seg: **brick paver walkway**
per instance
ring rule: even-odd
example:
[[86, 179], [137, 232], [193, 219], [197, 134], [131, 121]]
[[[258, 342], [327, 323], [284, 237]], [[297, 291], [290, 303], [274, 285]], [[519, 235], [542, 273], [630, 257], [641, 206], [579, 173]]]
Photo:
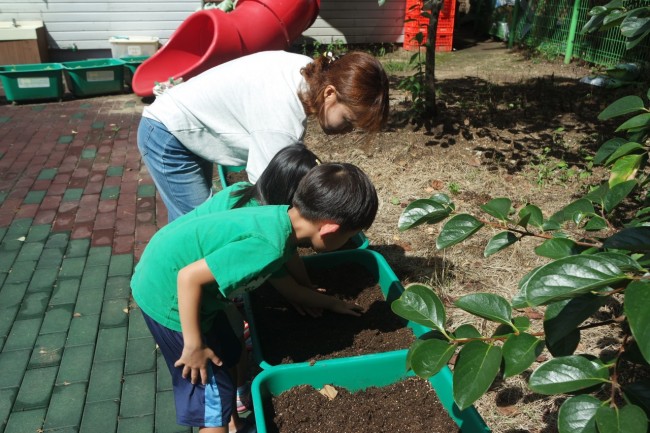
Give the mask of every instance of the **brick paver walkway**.
[[133, 266], [150, 237], [166, 220], [165, 210], [156, 200], [153, 184], [143, 167], [136, 144], [137, 126], [144, 103], [137, 96], [130, 94], [38, 104], [0, 105], [0, 433], [62, 432], [99, 433], [187, 432], [191, 430], [176, 425], [169, 376], [139, 311], [130, 298], [129, 282]]

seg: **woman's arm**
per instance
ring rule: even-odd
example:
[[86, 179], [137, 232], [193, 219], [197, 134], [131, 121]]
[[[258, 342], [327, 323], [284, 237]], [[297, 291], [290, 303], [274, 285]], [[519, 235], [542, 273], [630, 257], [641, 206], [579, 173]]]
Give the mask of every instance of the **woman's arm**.
[[206, 367], [208, 361], [212, 361], [216, 365], [220, 366], [222, 363], [212, 350], [204, 345], [200, 325], [200, 310], [203, 285], [215, 281], [214, 277], [208, 266], [206, 261], [202, 259], [188, 265], [180, 270], [177, 279], [178, 305], [184, 344], [182, 355], [175, 363], [175, 367], [183, 367], [182, 376], [195, 384], [200, 377], [201, 384], [206, 384], [208, 379]]

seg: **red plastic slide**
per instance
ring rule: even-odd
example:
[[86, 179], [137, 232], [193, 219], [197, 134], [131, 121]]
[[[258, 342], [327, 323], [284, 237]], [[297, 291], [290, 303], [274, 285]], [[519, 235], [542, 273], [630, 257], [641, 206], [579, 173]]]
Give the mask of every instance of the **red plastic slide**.
[[132, 89], [139, 97], [152, 96], [155, 82], [164, 82], [172, 78], [186, 80], [212, 67], [244, 55], [266, 50], [281, 50], [289, 48], [292, 42], [311, 26], [318, 16], [320, 0], [239, 0], [235, 9], [230, 14], [217, 9], [201, 10], [190, 15], [176, 30], [165, 45], [136, 69], [132, 82]]

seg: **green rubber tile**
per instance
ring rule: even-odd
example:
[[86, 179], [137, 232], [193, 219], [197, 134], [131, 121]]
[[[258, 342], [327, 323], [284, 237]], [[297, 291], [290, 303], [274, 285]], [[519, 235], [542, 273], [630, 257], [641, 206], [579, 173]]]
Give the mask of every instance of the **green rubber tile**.
[[85, 117], [85, 113], [81, 112], [79, 112], [72, 114], [70, 117], [73, 119], [84, 119]]
[[85, 401], [86, 387], [86, 383], [77, 383], [73, 384], [55, 386], [45, 419], [44, 430], [67, 427], [74, 427], [80, 424], [84, 408]]
[[66, 252], [66, 258], [72, 258], [85, 257], [88, 253], [90, 246], [91, 239], [87, 238], [82, 239], [74, 239], [69, 242], [68, 248]]
[[109, 266], [111, 259], [112, 248], [108, 246], [103, 247], [93, 247], [88, 251], [86, 265], [87, 267], [92, 266]]
[[61, 385], [79, 382], [87, 382], [89, 379], [95, 347], [91, 343], [86, 345], [66, 347], [64, 349], [63, 355], [56, 380], [56, 385]]
[[46, 291], [44, 292], [52, 293], [58, 274], [59, 270], [56, 268], [43, 268], [41, 269], [36, 269], [29, 284], [28, 289], [29, 292]]
[[104, 298], [106, 299], [125, 298], [129, 298], [131, 293], [130, 284], [130, 277], [124, 276], [119, 276], [117, 277], [109, 277], [106, 284]]
[[[0, 389], [0, 431], [4, 431], [4, 428], [9, 417], [18, 389], [16, 388], [9, 388], [5, 389]], [[152, 428], [153, 426], [153, 416], [152, 418]]]
[[118, 423], [117, 433], [154, 433], [154, 415], [148, 415], [146, 416], [130, 418], [119, 418]]
[[93, 104], [89, 103], [85, 103], [81, 104], [79, 108], [84, 109], [88, 109], [93, 108]]
[[133, 254], [120, 254], [116, 255], [112, 255], [110, 261], [108, 276], [127, 276], [130, 278], [133, 272], [133, 265], [134, 261]]
[[121, 327], [119, 328], [108, 328], [100, 329], [98, 333], [94, 362], [100, 362], [116, 360], [118, 359], [124, 361], [126, 346], [127, 327]]
[[11, 224], [8, 229], [6, 236], [16, 238], [27, 235], [32, 224], [33, 220], [32, 218], [22, 218], [18, 219], [15, 219]]
[[[0, 204], [2, 204], [5, 200], [7, 198], [8, 194], [7, 192], [0, 192]], [[0, 239], [2, 238], [0, 235]], [[1, 152], [0, 155], [2, 155]], [[0, 158], [1, 160], [1, 156]]]
[[44, 111], [46, 107], [45, 105], [34, 105], [36, 106], [32, 106], [31, 109], [32, 111], [39, 112]]
[[137, 339], [152, 336], [146, 324], [142, 315], [142, 311], [138, 308], [132, 308], [129, 314], [128, 339]]
[[40, 408], [38, 409], [11, 413], [9, 419], [5, 428], [4, 433], [25, 433], [38, 432], [42, 427], [45, 418], [46, 410], [45, 408]]
[[12, 267], [5, 281], [5, 284], [29, 283], [35, 271], [37, 263], [36, 261], [27, 261], [19, 263], [21, 264]]
[[54, 306], [50, 306], [47, 310], [41, 327], [40, 333], [41, 335], [68, 331], [74, 310], [74, 304], [62, 304]]
[[4, 284], [0, 289], [0, 315], [4, 313], [5, 309], [20, 307], [23, 299], [26, 293], [28, 283], [24, 283], [8, 284]]
[[48, 367], [46, 368], [37, 368], [26, 371], [15, 401], [13, 410], [14, 412], [47, 407], [51, 396], [58, 367]]
[[139, 374], [125, 375], [124, 380], [120, 409], [120, 417], [131, 417], [149, 415], [154, 414], [155, 406], [155, 372], [148, 372]]
[[59, 137], [57, 141], [58, 144], [68, 144], [72, 142], [74, 138], [74, 136], [72, 135], [63, 135]]
[[[8, 230], [8, 228], [6, 227], [0, 227], [0, 243], [4, 238]], [[0, 192], [0, 195], [4, 194]]]
[[44, 243], [47, 239], [51, 231], [51, 225], [47, 224], [40, 224], [31, 226], [26, 239], [26, 242], [42, 242]]
[[0, 261], [0, 272], [7, 273], [12, 269], [12, 266], [20, 251], [20, 249], [16, 249], [9, 251], [0, 251], [0, 254], [2, 258]]
[[97, 154], [97, 150], [95, 149], [83, 149], [81, 156], [81, 159], [91, 159], [95, 158]]
[[157, 349], [156, 358], [156, 362], [157, 366], [156, 371], [156, 391], [160, 392], [172, 390], [173, 388], [171, 377], [165, 360], [159, 349]]
[[0, 244], [0, 254], [3, 254], [8, 251], [13, 251], [20, 250], [24, 243], [24, 236], [20, 235], [14, 235], [7, 233], [3, 240]]
[[81, 277], [84, 269], [86, 260], [85, 257], [67, 257], [62, 260], [61, 269], [59, 273], [59, 278], [77, 277]]
[[11, 117], [7, 116], [0, 116], [0, 123], [5, 123], [10, 121]]
[[24, 204], [40, 204], [45, 196], [47, 191], [43, 190], [41, 191], [29, 191], [25, 197], [23, 201]]
[[91, 128], [96, 129], [104, 129], [105, 126], [105, 122], [101, 121], [96, 121], [92, 123]]
[[63, 249], [67, 248], [70, 236], [69, 232], [57, 232], [55, 233], [51, 233], [45, 246], [47, 248], [63, 248]]
[[34, 242], [24, 242], [22, 247], [15, 261], [15, 262], [32, 261], [38, 261], [44, 248], [44, 243]]
[[60, 267], [64, 256], [62, 250], [55, 248], [48, 248], [44, 249], [39, 260], [38, 259], [37, 268], [55, 268], [58, 270]]
[[154, 372], [156, 367], [156, 344], [152, 337], [145, 337], [147, 338], [133, 339], [128, 340], [127, 345], [125, 368], [125, 374], [137, 374], [147, 372]]
[[156, 393], [155, 425], [156, 433], [191, 433], [192, 429], [189, 427], [179, 426], [176, 422], [176, 416], [173, 393], [172, 391], [164, 391]]
[[17, 316], [17, 320], [22, 320], [38, 318], [42, 318], [47, 309], [50, 296], [47, 292], [41, 292], [27, 292], [24, 297], [19, 311]]
[[3, 286], [6, 279], [8, 275], [8, 272], [3, 272], [5, 271], [0, 270], [0, 288]]
[[[0, 310], [0, 337], [7, 338], [14, 323], [14, 320], [20, 307], [19, 305], [13, 306], [15, 307], [4, 308]], [[5, 339], [2, 346], [4, 347], [6, 341]]]
[[102, 362], [93, 364], [86, 398], [88, 403], [110, 400], [119, 400], [122, 392], [123, 374], [123, 364], [122, 360], [114, 360], [116, 361]]
[[120, 177], [123, 175], [124, 171], [124, 167], [120, 166], [111, 166], [107, 169], [106, 176], [109, 177]]
[[108, 268], [107, 264], [102, 266], [91, 266], [93, 267], [86, 266], [83, 273], [81, 282], [81, 286], [82, 290], [101, 289], [105, 287], [107, 278]]
[[57, 366], [60, 364], [66, 339], [67, 333], [59, 333], [55, 334], [40, 335], [37, 339], [29, 363], [29, 368], [37, 368], [53, 366]]
[[83, 193], [83, 189], [81, 188], [69, 188], [71, 189], [66, 189], [65, 193], [64, 193], [62, 201], [66, 202], [67, 201], [78, 201], [80, 200]]
[[75, 307], [75, 314], [86, 315], [100, 314], [102, 305], [104, 292], [100, 289], [91, 289], [89, 290], [82, 287], [81, 286]]
[[102, 307], [102, 311], [100, 321], [100, 328], [126, 327], [128, 323], [128, 299], [124, 298], [118, 298], [116, 299], [112, 299], [104, 300]]
[[116, 432], [119, 406], [118, 401], [103, 401], [85, 405], [80, 428], [78, 433]]
[[26, 369], [31, 355], [32, 349], [30, 348], [23, 350], [3, 351], [0, 355], [0, 371], [5, 372], [12, 372], [12, 374], [0, 374], [0, 389], [11, 388], [16, 388], [20, 387]]
[[53, 306], [63, 304], [75, 304], [76, 302], [80, 284], [80, 279], [72, 278], [74, 279], [57, 280], [54, 290], [49, 302]]
[[143, 185], [139, 185], [137, 191], [137, 196], [142, 198], [143, 197], [154, 197], [156, 192], [155, 189], [155, 185], [144, 184]]
[[41, 432], [43, 433], [78, 433], [79, 431], [79, 425], [75, 425], [77, 426], [71, 426], [59, 428], [49, 429], [45, 429]]
[[107, 186], [102, 189], [100, 196], [100, 200], [114, 200], [119, 198], [120, 188], [119, 186]]
[[20, 320], [16, 320], [13, 324], [2, 351], [29, 349], [33, 348], [35, 342], [39, 331], [42, 319], [40, 318], [33, 318], [35, 319]]
[[96, 342], [99, 322], [99, 314], [94, 315], [80, 316], [74, 316], [71, 322], [66, 343], [66, 347], [71, 347], [75, 346], [93, 344]]
[[58, 168], [46, 168], [41, 170], [37, 178], [37, 180], [50, 180], [54, 179], [57, 174], [58, 170]]

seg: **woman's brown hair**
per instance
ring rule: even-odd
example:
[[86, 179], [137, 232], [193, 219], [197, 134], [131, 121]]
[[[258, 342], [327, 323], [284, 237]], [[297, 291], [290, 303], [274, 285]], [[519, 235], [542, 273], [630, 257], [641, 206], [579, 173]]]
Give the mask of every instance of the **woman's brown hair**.
[[320, 56], [301, 70], [308, 86], [299, 96], [305, 108], [306, 114], [321, 116], [324, 102], [324, 90], [329, 84], [336, 89], [337, 101], [351, 109], [355, 117], [353, 125], [368, 132], [377, 132], [387, 123], [389, 108], [388, 90], [389, 86], [388, 79], [380, 62], [370, 54], [359, 51], [351, 51], [338, 58], [327, 56]]

